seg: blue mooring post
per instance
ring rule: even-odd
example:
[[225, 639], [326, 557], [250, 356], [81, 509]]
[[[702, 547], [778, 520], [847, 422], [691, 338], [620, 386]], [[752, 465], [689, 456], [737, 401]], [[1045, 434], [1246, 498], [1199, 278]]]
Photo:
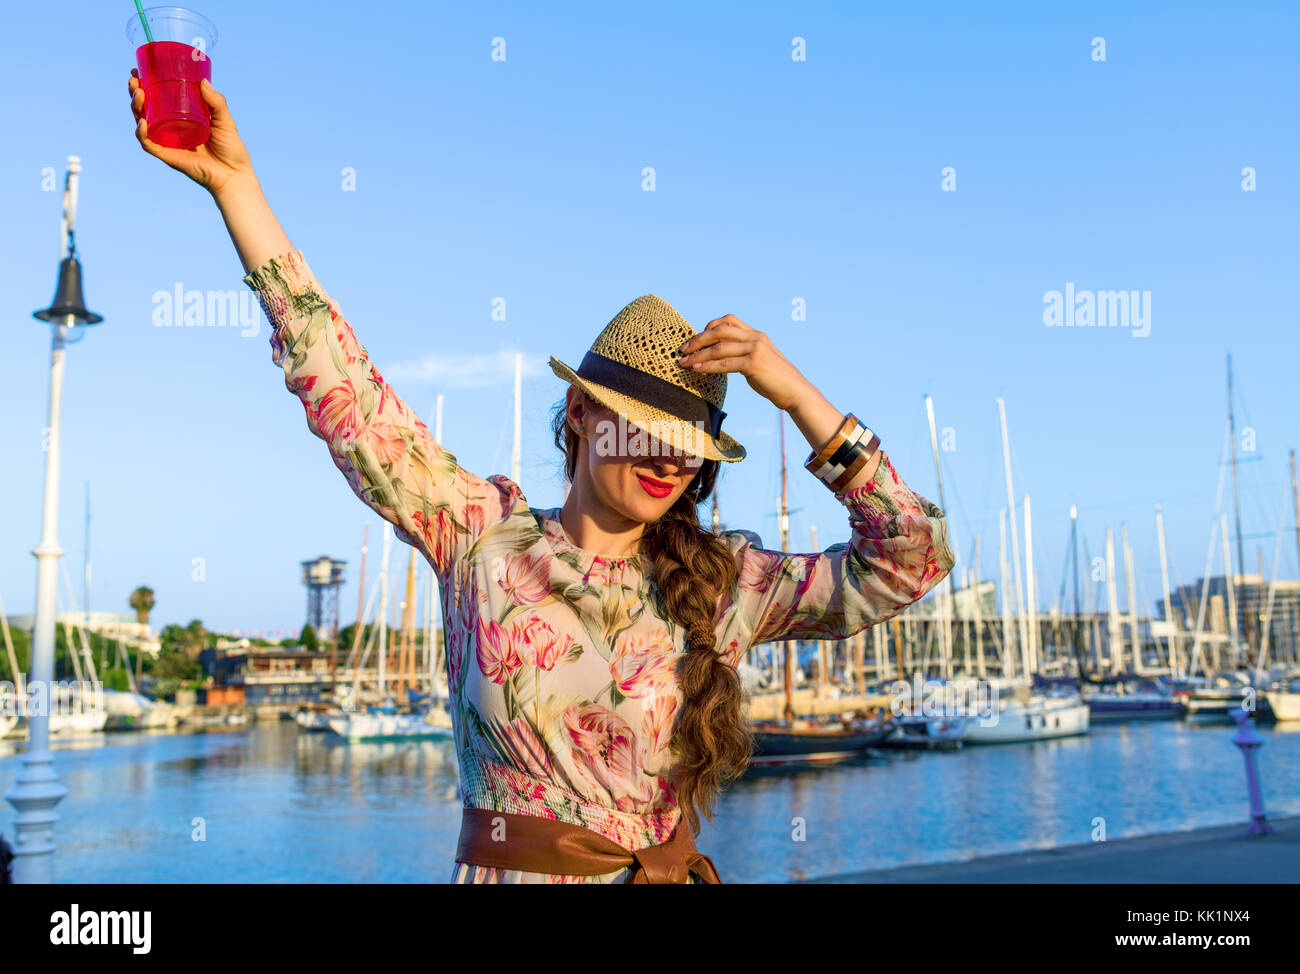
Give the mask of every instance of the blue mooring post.
[[1253, 718], [1249, 712], [1241, 708], [1234, 708], [1230, 712], [1239, 725], [1232, 742], [1242, 750], [1245, 766], [1251, 809], [1251, 823], [1245, 834], [1250, 835], [1272, 834], [1276, 831], [1266, 820], [1263, 804], [1257, 758], [1257, 752], [1265, 741], [1256, 730]]

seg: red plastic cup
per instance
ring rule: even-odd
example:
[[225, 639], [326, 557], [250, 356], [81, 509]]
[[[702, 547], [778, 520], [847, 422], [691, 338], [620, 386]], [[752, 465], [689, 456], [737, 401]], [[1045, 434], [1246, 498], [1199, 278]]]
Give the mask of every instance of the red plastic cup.
[[210, 131], [210, 112], [200, 90], [200, 83], [204, 78], [211, 82], [211, 50], [217, 39], [215, 27], [199, 13], [178, 7], [151, 7], [144, 11], [153, 40], [149, 39], [138, 14], [127, 23], [127, 36], [135, 48], [140, 85], [145, 91], [144, 115], [148, 128], [148, 137], [159, 145], [183, 149], [192, 149], [206, 142]]

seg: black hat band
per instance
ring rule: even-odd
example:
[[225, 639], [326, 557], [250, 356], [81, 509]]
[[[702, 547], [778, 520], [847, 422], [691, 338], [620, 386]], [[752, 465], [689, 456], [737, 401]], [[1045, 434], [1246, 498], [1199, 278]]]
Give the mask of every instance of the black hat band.
[[589, 350], [585, 354], [576, 374], [583, 378], [615, 390], [680, 419], [695, 424], [702, 424], [716, 440], [726, 412], [690, 391], [658, 377]]

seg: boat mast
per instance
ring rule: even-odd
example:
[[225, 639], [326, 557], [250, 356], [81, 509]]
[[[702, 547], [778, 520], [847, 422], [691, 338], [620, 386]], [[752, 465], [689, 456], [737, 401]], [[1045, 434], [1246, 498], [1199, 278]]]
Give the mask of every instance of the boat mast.
[[1091, 664], [1093, 673], [1099, 673], [1102, 668], [1101, 639], [1097, 611], [1098, 597], [1092, 585], [1092, 572], [1093, 564], [1087, 539], [1083, 536], [1082, 540], [1084, 563], [1088, 569], [1084, 575], [1084, 597], [1087, 604], [1086, 623], [1085, 630], [1087, 634], [1085, 657], [1091, 657]]
[[[784, 410], [778, 410], [778, 417], [781, 460], [781, 491], [779, 509], [779, 527], [782, 552], [789, 552], [788, 537], [788, 503], [786, 459], [784, 429]], [[792, 649], [793, 642], [788, 640], [784, 644], [784, 678], [785, 700], [784, 714], [786, 722], [792, 725], [793, 721], [792, 692], [794, 657]]]
[[20, 672], [19, 667], [2, 601], [0, 601], [0, 635], [2, 635], [10, 668], [10, 678], [17, 689], [18, 696], [17, 701], [20, 705], [24, 705], [25, 695], [25, 681]]
[[[1022, 645], [1026, 643], [1028, 638], [1024, 613], [1024, 607], [1020, 557], [1016, 520], [1016, 507], [1014, 499], [1006, 417], [1004, 400], [1000, 396], [996, 400], [999, 412], [1004, 460], [1005, 477], [1008, 501], [1011, 547], [1014, 567], [1015, 599], [1019, 641]], [[1006, 641], [1009, 645], [1012, 641], [1008, 632]]]
[[[952, 649], [953, 643], [948, 621], [948, 610], [951, 605], [953, 618], [959, 622], [954, 596], [953, 572], [945, 574], [938, 597], [938, 610], [936, 614], [940, 627], [940, 647], [945, 677], [951, 680], [952, 674]], [[942, 479], [932, 398], [927, 394], [924, 398], [935, 466], [937, 485], [941, 510], [947, 511]], [[961, 562], [957, 551], [957, 539], [954, 533], [950, 539], [956, 564]]]
[[1071, 526], [1070, 543], [1071, 555], [1073, 566], [1073, 587], [1074, 621], [1072, 628], [1072, 636], [1073, 646], [1079, 678], [1082, 685], [1086, 678], [1080, 635], [1080, 628], [1082, 620], [1081, 613], [1079, 583], [1078, 540], [1077, 527], [1077, 506], [1071, 505], [1070, 512]]
[[381, 705], [386, 691], [387, 669], [386, 665], [387, 645], [387, 618], [389, 605], [388, 596], [388, 574], [387, 569], [392, 537], [391, 524], [386, 521], [384, 527], [384, 539], [381, 559], [379, 604], [377, 613], [379, 625], [378, 652], [378, 670], [377, 689]]
[[1105, 553], [1106, 587], [1108, 603], [1108, 648], [1112, 672], [1118, 674], [1122, 668], [1123, 644], [1118, 610], [1113, 529], [1108, 527], [1106, 532]]
[[980, 535], [976, 533], [974, 539], [974, 552], [973, 567], [969, 569], [973, 586], [974, 624], [978, 675], [981, 680], [986, 678], [986, 668], [983, 645], [983, 628], [982, 607], [980, 597], [981, 586], [980, 571]]
[[411, 546], [406, 576], [405, 597], [402, 603], [402, 611], [399, 674], [399, 702], [404, 703], [409, 700], [408, 685], [414, 682], [413, 652], [414, 652], [413, 640], [415, 595], [416, 549]]
[[1222, 513], [1220, 528], [1222, 536], [1223, 555], [1225, 567], [1226, 599], [1230, 633], [1232, 641], [1232, 657], [1231, 664], [1235, 666], [1239, 643], [1239, 625], [1236, 604], [1236, 580], [1231, 571], [1231, 559], [1229, 549], [1228, 525], [1226, 515]]
[[1121, 523], [1121, 538], [1125, 568], [1128, 609], [1128, 618], [1130, 634], [1130, 648], [1132, 657], [1133, 673], [1140, 675], [1142, 671], [1141, 648], [1136, 600], [1134, 563], [1125, 523]]
[[1174, 618], [1172, 610], [1163, 517], [1161, 504], [1156, 503], [1156, 521], [1161, 571], [1165, 618], [1170, 631], [1167, 637], [1167, 651], [1171, 677], [1177, 679], [1179, 674], [1178, 647], [1178, 636], [1181, 627]]
[[1295, 528], [1297, 551], [1297, 565], [1300, 566], [1300, 488], [1297, 483], [1295, 449], [1289, 451], [1292, 496], [1293, 502], [1293, 513], [1295, 521]]
[[[368, 546], [368, 520], [363, 526], [363, 544], [361, 550], [361, 555], [358, 590], [357, 616], [352, 649], [350, 657], [353, 661], [355, 666], [359, 666], [358, 656], [364, 624], [364, 594], [365, 574]], [[336, 661], [337, 639], [331, 647], [330, 665], [331, 681], [331, 697], [334, 693], [336, 688], [336, 678], [335, 671]]]
[[[89, 553], [91, 515], [90, 510], [90, 499], [89, 482], [85, 481], [85, 514], [84, 537], [84, 577], [83, 581], [85, 630], [90, 632], [90, 595], [91, 567]], [[101, 665], [104, 661], [102, 651], [103, 643], [101, 639]]]
[[1259, 656], [1256, 663], [1256, 677], [1254, 681], [1256, 686], [1264, 685], [1263, 676], [1266, 667], [1270, 641], [1270, 626], [1275, 594], [1283, 533], [1282, 529], [1285, 517], [1285, 503], [1279, 513], [1278, 527], [1276, 532], [1274, 556], [1266, 600], [1266, 606], [1262, 618]]
[[[1234, 509], [1236, 532], [1237, 574], [1241, 576], [1245, 573], [1239, 501], [1239, 495], [1236, 448], [1235, 417], [1233, 402], [1233, 380], [1231, 354], [1227, 353], [1227, 384], [1229, 423]], [[1248, 652], [1251, 644], [1251, 629], [1249, 613], [1245, 613], [1245, 641]], [[1227, 575], [1232, 573], [1231, 564], [1227, 568]]]
[[1039, 637], [1036, 608], [1037, 596], [1033, 556], [1031, 510], [1030, 496], [1026, 493], [1024, 504], [1026, 559], [1026, 625], [1029, 636], [1024, 646], [1025, 671], [1026, 675], [1037, 673], [1039, 669], [1038, 651]]
[[[1209, 587], [1210, 575], [1214, 558], [1214, 549], [1220, 522], [1214, 521], [1212, 526], [1201, 590], [1200, 602], [1198, 606], [1196, 627], [1193, 639], [1193, 644], [1188, 675], [1193, 675], [1199, 661], [1200, 647]], [[1231, 571], [1231, 566], [1225, 564], [1225, 572]]]
[[1002, 677], [1009, 679], [1014, 675], [1013, 626], [1010, 603], [1007, 591], [1010, 585], [1010, 571], [1006, 555], [1007, 543], [1007, 510], [1003, 507], [1000, 511], [999, 576], [999, 583], [1001, 587], [1001, 610], [1003, 634], [1002, 657], [1000, 671]]

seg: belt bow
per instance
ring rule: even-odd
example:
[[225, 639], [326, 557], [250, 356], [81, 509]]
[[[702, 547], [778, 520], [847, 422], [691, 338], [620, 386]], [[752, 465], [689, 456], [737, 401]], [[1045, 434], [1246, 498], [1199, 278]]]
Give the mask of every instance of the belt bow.
[[625, 868], [632, 868], [626, 882], [636, 884], [689, 884], [692, 871], [707, 884], [722, 883], [712, 860], [696, 849], [690, 828], [684, 816], [667, 842], [633, 851], [592, 830], [577, 825], [539, 817], [474, 808], [464, 808], [456, 861], [484, 866], [563, 875], [599, 875]]

